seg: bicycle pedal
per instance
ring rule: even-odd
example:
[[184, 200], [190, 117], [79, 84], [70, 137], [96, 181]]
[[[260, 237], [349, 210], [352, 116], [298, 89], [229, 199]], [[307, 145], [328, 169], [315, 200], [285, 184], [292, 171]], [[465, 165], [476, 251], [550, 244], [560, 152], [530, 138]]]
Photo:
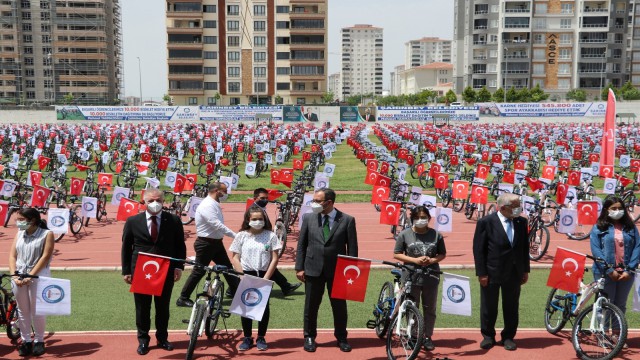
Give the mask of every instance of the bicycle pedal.
[[189, 319], [183, 319], [182, 322], [184, 324], [189, 324], [190, 320], [189, 322]]
[[225, 318], [229, 318], [231, 315], [231, 313], [224, 311], [226, 312], [221, 312], [221, 317], [227, 319]]
[[369, 329], [374, 329], [376, 326], [377, 325], [375, 320], [369, 320], [368, 322], [367, 320], [366, 327]]

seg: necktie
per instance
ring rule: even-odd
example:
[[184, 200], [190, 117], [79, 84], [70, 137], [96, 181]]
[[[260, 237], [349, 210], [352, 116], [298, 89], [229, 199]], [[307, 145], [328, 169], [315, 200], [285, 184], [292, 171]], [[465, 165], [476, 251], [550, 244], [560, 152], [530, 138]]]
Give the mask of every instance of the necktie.
[[325, 242], [328, 240], [330, 232], [329, 221], [329, 217], [328, 215], [324, 215], [323, 229], [323, 233]]
[[507, 224], [506, 230], [509, 241], [512, 247], [513, 245], [513, 233], [512, 220], [508, 218], [506, 222]]
[[158, 235], [157, 220], [157, 216], [154, 215], [150, 217], [152, 223], [150, 232], [151, 238], [154, 243], [156, 242]]

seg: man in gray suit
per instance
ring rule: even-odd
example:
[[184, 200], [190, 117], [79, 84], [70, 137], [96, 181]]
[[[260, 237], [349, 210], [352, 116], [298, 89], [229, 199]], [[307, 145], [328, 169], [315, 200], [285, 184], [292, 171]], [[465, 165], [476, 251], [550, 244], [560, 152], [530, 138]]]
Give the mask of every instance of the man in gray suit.
[[[358, 249], [355, 219], [351, 216], [336, 210], [334, 206], [336, 195], [332, 189], [324, 188], [315, 191], [311, 207], [314, 213], [306, 214], [303, 218], [298, 243], [295, 268], [298, 279], [305, 283], [304, 332], [304, 351], [313, 352], [317, 349], [315, 339], [317, 333], [317, 316], [324, 292], [325, 285], [330, 295], [332, 290], [335, 269], [338, 255], [358, 256]], [[345, 300], [330, 298], [334, 321], [334, 335], [337, 340], [337, 344], [341, 351], [346, 352], [352, 351], [347, 341], [347, 306]]]

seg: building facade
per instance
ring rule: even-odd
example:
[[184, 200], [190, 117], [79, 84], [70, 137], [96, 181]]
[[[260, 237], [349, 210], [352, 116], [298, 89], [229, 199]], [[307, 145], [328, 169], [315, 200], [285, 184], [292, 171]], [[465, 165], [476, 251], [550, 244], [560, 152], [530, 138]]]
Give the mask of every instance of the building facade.
[[335, 73], [328, 76], [328, 86], [327, 84], [328, 91], [334, 94], [334, 100], [339, 99], [337, 100], [341, 100], [343, 99], [342, 94], [342, 86], [341, 73], [339, 73], [341, 72]]
[[629, 79], [640, 86], [640, 34], [640, 13], [635, 5], [638, 0], [583, 0], [575, 1], [553, 0], [544, 1], [504, 0], [456, 0], [454, 4], [455, 21], [453, 55], [455, 62], [455, 89], [459, 94], [467, 85], [477, 89], [485, 86], [492, 92], [499, 88], [530, 88], [538, 85], [551, 94], [557, 93], [561, 98], [570, 89], [583, 89], [594, 95], [599, 94], [600, 89], [610, 83], [619, 88]]
[[390, 95], [396, 96], [401, 94], [400, 89], [400, 80], [399, 76], [401, 72], [405, 70], [405, 65], [399, 65], [395, 67], [394, 66], [394, 71], [390, 73]]
[[350, 27], [342, 28], [341, 32], [342, 40], [342, 83], [343, 89], [342, 93], [344, 98], [357, 95], [367, 95], [371, 94], [379, 96], [382, 95], [383, 87], [383, 29], [371, 25], [360, 24]]
[[451, 62], [451, 53], [452, 41], [441, 39], [437, 37], [423, 37], [422, 39], [414, 40], [405, 43], [405, 68], [407, 69], [435, 62], [443, 62], [447, 63]]
[[453, 77], [453, 64], [450, 63], [436, 62], [400, 71], [398, 75], [398, 80], [400, 89], [398, 95], [416, 94], [424, 90], [433, 90], [437, 91], [439, 95], [443, 95], [453, 87], [452, 79]]
[[323, 93], [327, 91], [327, 0], [210, 0], [194, 1], [166, 0], [169, 91], [175, 105], [228, 105], [251, 104], [303, 104], [320, 102]]
[[28, 105], [62, 103], [104, 105], [119, 104], [122, 95], [124, 78], [122, 58], [121, 11], [119, 0], [92, 0], [88, 1], [66, 0], [0, 0], [0, 98], [3, 103]]

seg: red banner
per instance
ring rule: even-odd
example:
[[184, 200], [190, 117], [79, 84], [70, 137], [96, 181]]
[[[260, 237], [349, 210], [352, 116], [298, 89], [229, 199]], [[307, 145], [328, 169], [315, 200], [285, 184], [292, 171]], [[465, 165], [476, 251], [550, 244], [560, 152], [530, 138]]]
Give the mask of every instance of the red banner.
[[552, 268], [548, 278], [547, 286], [573, 293], [578, 293], [580, 289], [579, 285], [583, 277], [585, 264], [586, 260], [586, 256], [560, 247], [558, 247]]
[[368, 281], [371, 261], [362, 259], [350, 258], [339, 256], [337, 260], [333, 282], [331, 297], [332, 298], [364, 302]]

